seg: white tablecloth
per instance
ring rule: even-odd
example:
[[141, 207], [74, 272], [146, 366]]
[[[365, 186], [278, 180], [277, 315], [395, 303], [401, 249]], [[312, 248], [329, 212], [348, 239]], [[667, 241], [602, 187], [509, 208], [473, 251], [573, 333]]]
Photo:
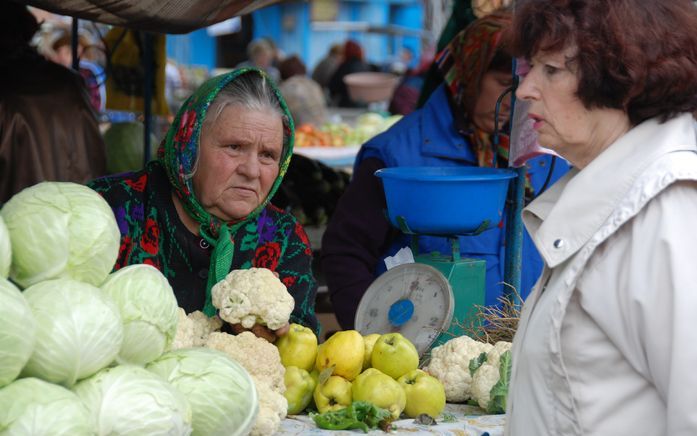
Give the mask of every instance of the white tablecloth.
[[[398, 420], [393, 423], [396, 427], [391, 434], [428, 435], [477, 436], [487, 435], [492, 436], [502, 436], [504, 427], [504, 415], [484, 415], [482, 410], [476, 407], [460, 404], [446, 404], [444, 412], [437, 420], [437, 426], [428, 426], [415, 424], [413, 419]], [[281, 424], [281, 428], [277, 434], [288, 435], [335, 435], [333, 436], [363, 434], [361, 430], [341, 431], [319, 430], [308, 415], [288, 416]], [[367, 434], [374, 435], [386, 435], [381, 430], [373, 430]]]

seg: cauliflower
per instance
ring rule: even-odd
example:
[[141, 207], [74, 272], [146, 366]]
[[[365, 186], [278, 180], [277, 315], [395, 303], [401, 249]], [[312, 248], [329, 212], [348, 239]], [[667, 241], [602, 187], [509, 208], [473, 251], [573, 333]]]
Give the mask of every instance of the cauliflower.
[[252, 376], [267, 383], [271, 389], [280, 394], [285, 393], [285, 385], [284, 381], [285, 371], [277, 347], [265, 340], [256, 336], [250, 332], [244, 332], [235, 336], [226, 333], [214, 332], [209, 336], [205, 346], [225, 353], [234, 360], [241, 364]]
[[441, 381], [445, 388], [447, 402], [464, 402], [471, 398], [471, 386], [472, 378], [469, 367], [470, 360], [479, 357], [481, 353], [485, 353], [493, 348], [491, 344], [476, 341], [466, 335], [452, 339], [440, 346], [434, 348], [431, 352], [431, 360], [426, 371]]
[[175, 337], [169, 349], [176, 349], [194, 347], [200, 347], [204, 345], [210, 333], [221, 328], [223, 322], [217, 317], [209, 318], [199, 310], [187, 315], [183, 309], [179, 307], [178, 312], [179, 318]]
[[486, 361], [477, 368], [472, 378], [471, 389], [472, 398], [477, 402], [480, 407], [490, 413], [504, 413], [506, 406], [506, 399], [508, 391], [508, 385], [510, 377], [511, 365], [510, 342], [498, 342], [492, 350], [487, 354]]
[[265, 436], [274, 434], [280, 427], [281, 421], [286, 417], [288, 404], [286, 398], [275, 390], [265, 381], [253, 376], [259, 399], [259, 411], [254, 426], [251, 431], [250, 436]]
[[294, 299], [287, 291], [286, 286], [267, 268], [251, 268], [250, 269], [234, 270], [212, 288], [212, 303], [217, 308], [222, 319], [233, 324], [240, 323], [247, 329], [252, 328], [254, 324], [262, 324], [273, 330], [279, 329], [289, 322], [290, 315], [294, 307]]

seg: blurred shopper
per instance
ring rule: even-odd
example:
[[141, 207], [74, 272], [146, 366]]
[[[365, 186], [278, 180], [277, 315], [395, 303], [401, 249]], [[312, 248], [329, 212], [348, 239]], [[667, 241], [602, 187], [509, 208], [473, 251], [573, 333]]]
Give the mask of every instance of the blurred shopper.
[[327, 122], [327, 107], [325, 97], [320, 85], [306, 75], [307, 71], [303, 62], [297, 56], [293, 55], [281, 62], [279, 69], [282, 81], [279, 88], [286, 101], [287, 105], [297, 126], [305, 124], [311, 124], [318, 127]]
[[363, 48], [355, 41], [349, 40], [344, 44], [343, 55], [343, 60], [331, 78], [328, 86], [332, 102], [334, 105], [342, 107], [355, 107], [359, 105], [350, 98], [347, 87], [343, 80], [346, 75], [354, 73], [370, 71], [372, 70], [371, 66], [364, 60], [364, 55]]
[[278, 70], [273, 64], [276, 56], [276, 52], [273, 46], [269, 43], [267, 39], [259, 38], [250, 42], [247, 47], [248, 60], [237, 65], [236, 68], [245, 67], [253, 67], [261, 69], [267, 73], [277, 84], [280, 80], [280, 74]]
[[319, 62], [312, 73], [312, 79], [316, 81], [322, 88], [327, 88], [331, 78], [342, 61], [343, 51], [343, 44], [333, 44], [327, 54]]
[[83, 183], [105, 173], [105, 149], [96, 117], [83, 81], [78, 74], [39, 55], [29, 43], [38, 28], [37, 21], [24, 5], [6, 1], [0, 5], [0, 108], [0, 203], [7, 201], [10, 197], [24, 188], [42, 181], [67, 181]]

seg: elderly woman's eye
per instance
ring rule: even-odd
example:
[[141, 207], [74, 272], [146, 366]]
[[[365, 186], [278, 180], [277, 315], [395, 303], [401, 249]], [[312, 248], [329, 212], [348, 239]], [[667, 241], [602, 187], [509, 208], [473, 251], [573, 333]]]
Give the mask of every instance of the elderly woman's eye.
[[234, 144], [234, 143], [232, 144], [228, 144], [227, 147], [228, 148], [232, 150], [236, 150], [240, 148], [239, 144]]

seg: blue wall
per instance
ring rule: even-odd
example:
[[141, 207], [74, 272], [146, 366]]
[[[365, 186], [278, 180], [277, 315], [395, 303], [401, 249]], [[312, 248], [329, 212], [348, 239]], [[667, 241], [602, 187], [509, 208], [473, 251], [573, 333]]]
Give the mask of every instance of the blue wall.
[[166, 35], [166, 46], [167, 56], [178, 63], [188, 65], [199, 65], [204, 66], [211, 70], [215, 67], [216, 57], [216, 43], [215, 38], [211, 37], [207, 34], [206, 29], [200, 29], [190, 33], [181, 35]]

